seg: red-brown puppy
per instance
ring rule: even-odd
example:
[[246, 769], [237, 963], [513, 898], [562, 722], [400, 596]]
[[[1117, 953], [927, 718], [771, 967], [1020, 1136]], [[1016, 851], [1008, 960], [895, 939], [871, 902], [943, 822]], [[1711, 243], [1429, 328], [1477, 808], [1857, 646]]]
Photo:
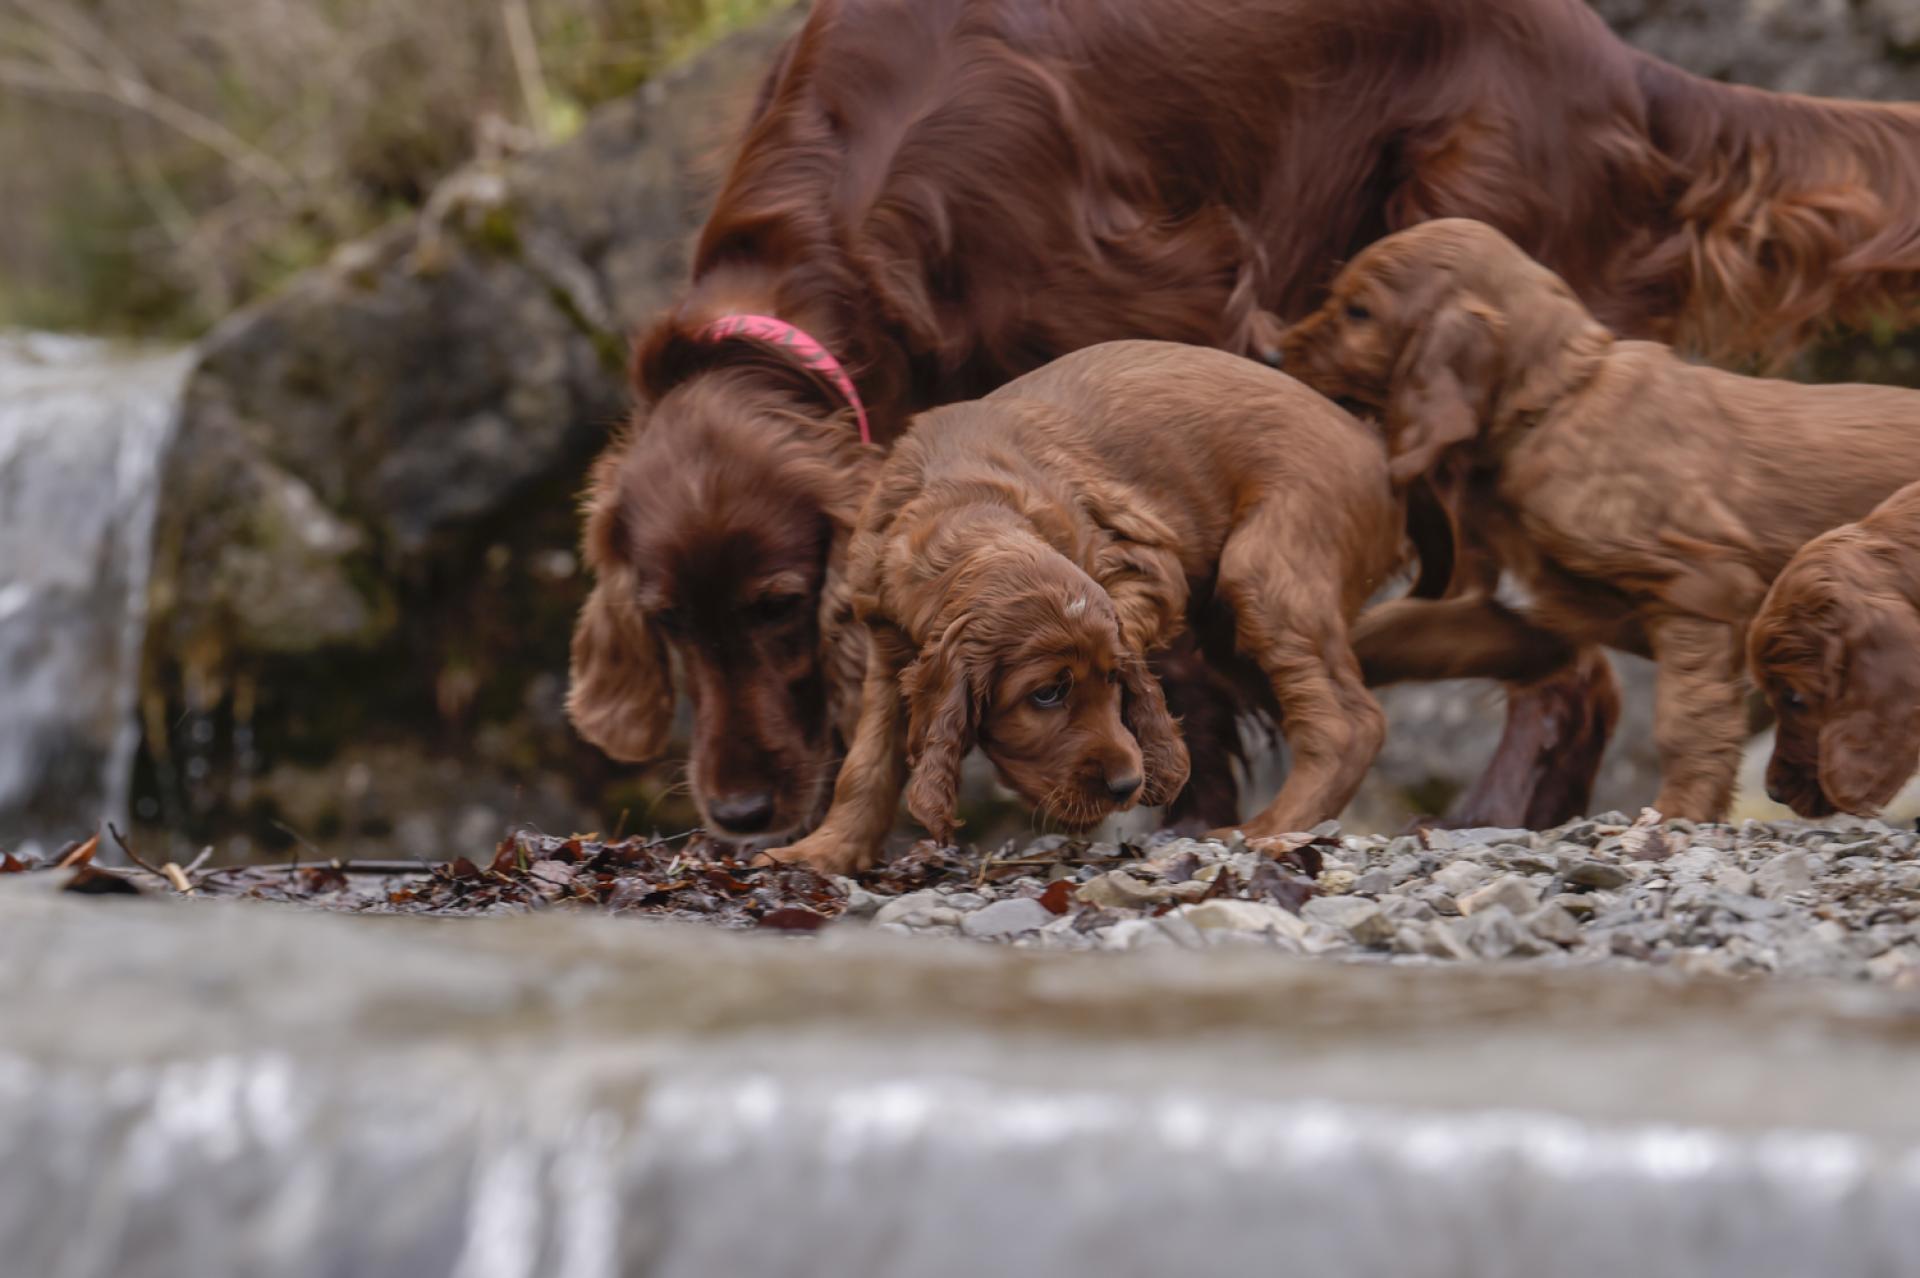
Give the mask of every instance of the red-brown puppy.
[[[1485, 549], [1533, 593], [1524, 621], [1572, 643], [1600, 643], [1651, 656], [1659, 665], [1655, 731], [1664, 771], [1657, 807], [1668, 816], [1713, 820], [1726, 812], [1747, 727], [1743, 688], [1746, 629], [1774, 577], [1809, 539], [1865, 514], [1901, 484], [1920, 477], [1920, 393], [1879, 386], [1810, 386], [1744, 377], [1684, 362], [1661, 344], [1621, 341], [1592, 318], [1564, 282], [1487, 225], [1458, 219], [1427, 223], [1372, 245], [1341, 273], [1324, 308], [1285, 335], [1285, 365], [1314, 388], [1382, 409], [1396, 483], [1429, 477], [1444, 496], [1464, 544]], [[1477, 589], [1443, 601], [1397, 601], [1369, 614], [1363, 626], [1369, 642], [1390, 631], [1471, 653], [1483, 672], [1508, 677], [1538, 666], [1541, 645], [1505, 610]]]
[[1293, 751], [1293, 769], [1272, 804], [1242, 828], [1252, 839], [1308, 827], [1341, 811], [1378, 751], [1385, 725], [1347, 641], [1348, 622], [1397, 562], [1401, 526], [1379, 439], [1365, 426], [1286, 376], [1220, 351], [1164, 343], [1120, 341], [1071, 354], [981, 400], [924, 414], [891, 454], [850, 548], [854, 606], [872, 641], [857, 731], [825, 821], [812, 836], [769, 855], [844, 874], [870, 866], [892, 824], [903, 788], [913, 817], [944, 841], [952, 836], [960, 760], [977, 743], [1013, 789], [1060, 822], [1081, 828], [1133, 803], [1162, 803], [1186, 781], [1189, 760], [1145, 659], [1193, 625], [1215, 663], [1254, 671]]
[[1838, 528], [1809, 543], [1776, 578], [1749, 631], [1748, 648], [1751, 673], [1778, 716], [1775, 748], [1767, 773], [1767, 793], [1806, 818], [1824, 817], [1838, 810], [1869, 815], [1883, 807], [1920, 767], [1920, 482], [1899, 490], [1859, 523]]

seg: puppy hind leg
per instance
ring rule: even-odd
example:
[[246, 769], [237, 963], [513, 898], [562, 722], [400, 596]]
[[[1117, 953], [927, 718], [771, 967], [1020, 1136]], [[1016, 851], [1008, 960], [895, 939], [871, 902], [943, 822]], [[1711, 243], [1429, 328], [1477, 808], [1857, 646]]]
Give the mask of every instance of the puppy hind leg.
[[1231, 538], [1222, 556], [1218, 590], [1234, 609], [1238, 649], [1264, 671], [1282, 712], [1282, 730], [1293, 758], [1289, 775], [1269, 806], [1239, 827], [1251, 839], [1306, 829], [1339, 814], [1358, 788], [1385, 738], [1385, 715], [1363, 684], [1359, 662], [1349, 644], [1340, 605], [1341, 585], [1338, 566], [1307, 563], [1273, 549], [1311, 544], [1309, 539], [1289, 536], [1283, 519], [1272, 514], [1249, 521]]

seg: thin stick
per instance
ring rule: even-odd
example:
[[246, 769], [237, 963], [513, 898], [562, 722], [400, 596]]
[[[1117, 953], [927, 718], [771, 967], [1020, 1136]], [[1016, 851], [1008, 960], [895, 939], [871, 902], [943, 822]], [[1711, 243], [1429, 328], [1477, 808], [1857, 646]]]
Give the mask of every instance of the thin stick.
[[169, 860], [163, 867], [164, 877], [174, 886], [175, 890], [184, 895], [192, 895], [196, 892], [194, 886], [190, 881], [179, 865]]
[[140, 856], [112, 822], [108, 822], [107, 827], [114, 840], [122, 851], [135, 866], [162, 880], [171, 881], [169, 876]]

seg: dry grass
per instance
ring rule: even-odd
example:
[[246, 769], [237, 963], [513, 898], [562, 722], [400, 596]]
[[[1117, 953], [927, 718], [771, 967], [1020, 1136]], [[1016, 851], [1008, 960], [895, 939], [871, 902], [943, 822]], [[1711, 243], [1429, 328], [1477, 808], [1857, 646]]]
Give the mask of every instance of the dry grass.
[[631, 89], [659, 67], [727, 28], [777, 8], [780, 0], [0, 0], [0, 323], [158, 333], [192, 333], [374, 224], [418, 204], [437, 178], [474, 155], [565, 136], [593, 104]]

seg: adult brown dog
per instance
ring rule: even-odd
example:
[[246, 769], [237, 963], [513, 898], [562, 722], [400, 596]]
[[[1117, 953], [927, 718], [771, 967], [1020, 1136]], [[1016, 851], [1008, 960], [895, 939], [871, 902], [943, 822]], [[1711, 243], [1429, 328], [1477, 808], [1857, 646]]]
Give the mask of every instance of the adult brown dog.
[[[1382, 411], [1395, 482], [1433, 479], [1465, 544], [1519, 579], [1533, 595], [1524, 622], [1573, 644], [1605, 644], [1650, 656], [1658, 663], [1655, 735], [1664, 777], [1655, 806], [1668, 816], [1707, 820], [1725, 815], [1747, 727], [1742, 681], [1747, 627], [1773, 579], [1809, 539], [1868, 512], [1902, 483], [1920, 477], [1920, 392], [1879, 386], [1808, 386], [1741, 376], [1684, 362], [1663, 344], [1615, 340], [1559, 278], [1481, 222], [1445, 218], [1397, 233], [1370, 247], [1340, 273], [1324, 306], [1284, 336], [1286, 366], [1322, 393], [1359, 400]], [[1529, 667], [1540, 654], [1480, 582], [1443, 601], [1400, 600], [1371, 612], [1362, 627], [1374, 638], [1391, 631], [1440, 651], [1455, 645], [1509, 673]]]
[[[642, 408], [596, 467], [587, 497], [586, 557], [599, 579], [575, 635], [570, 711], [581, 733], [620, 759], [648, 760], [666, 748], [674, 697], [669, 652], [694, 705], [691, 787], [715, 830], [781, 834], [808, 823], [829, 786], [862, 658], [835, 625], [843, 546], [882, 452], [858, 445], [845, 395], [765, 342], [710, 336], [718, 318], [767, 313], [806, 331], [851, 370], [881, 446], [919, 409], [980, 395], [1068, 351], [1113, 338], [1156, 337], [1260, 354], [1270, 345], [1271, 317], [1303, 314], [1339, 262], [1388, 231], [1442, 215], [1485, 217], [1563, 274], [1606, 324], [1716, 353], [1783, 349], [1824, 319], [1894, 315], [1920, 267], [1920, 125], [1913, 110], [1770, 95], [1693, 78], [1628, 49], [1576, 0], [818, 0], [771, 74], [698, 247], [689, 294], [639, 345], [635, 379]], [[1581, 806], [1604, 740], [1605, 664], [1591, 664], [1512, 701], [1509, 740], [1489, 772], [1484, 821], [1542, 820], [1534, 746], [1567, 774], [1552, 790], [1563, 809]], [[1180, 703], [1199, 780], [1219, 781], [1232, 718], [1215, 696]], [[1231, 786], [1205, 797], [1213, 824], [1231, 818]]]
[[1776, 578], [1748, 633], [1750, 672], [1777, 714], [1776, 743], [1766, 776], [1768, 794], [1807, 818], [1825, 817], [1838, 810], [1868, 815], [1881, 809], [1920, 767], [1920, 484], [1909, 484], [1858, 523], [1836, 529], [1809, 543]]
[[1013, 790], [1069, 828], [1085, 828], [1132, 803], [1165, 803], [1187, 779], [1188, 756], [1145, 659], [1192, 627], [1217, 667], [1248, 677], [1249, 700], [1274, 712], [1293, 754], [1293, 769], [1268, 808], [1240, 826], [1251, 840], [1305, 828], [1339, 813], [1360, 783], [1384, 737], [1384, 715], [1362, 683], [1347, 625], [1399, 561], [1401, 520], [1376, 432], [1285, 375], [1223, 352], [1164, 342], [1112, 342], [1070, 354], [980, 400], [927, 412], [892, 451], [852, 541], [849, 568], [855, 612], [872, 637], [858, 727], [823, 824], [805, 840], [767, 855], [845, 874], [869, 867], [893, 824], [903, 787], [911, 814], [940, 840], [952, 838], [961, 759], [977, 743]]

